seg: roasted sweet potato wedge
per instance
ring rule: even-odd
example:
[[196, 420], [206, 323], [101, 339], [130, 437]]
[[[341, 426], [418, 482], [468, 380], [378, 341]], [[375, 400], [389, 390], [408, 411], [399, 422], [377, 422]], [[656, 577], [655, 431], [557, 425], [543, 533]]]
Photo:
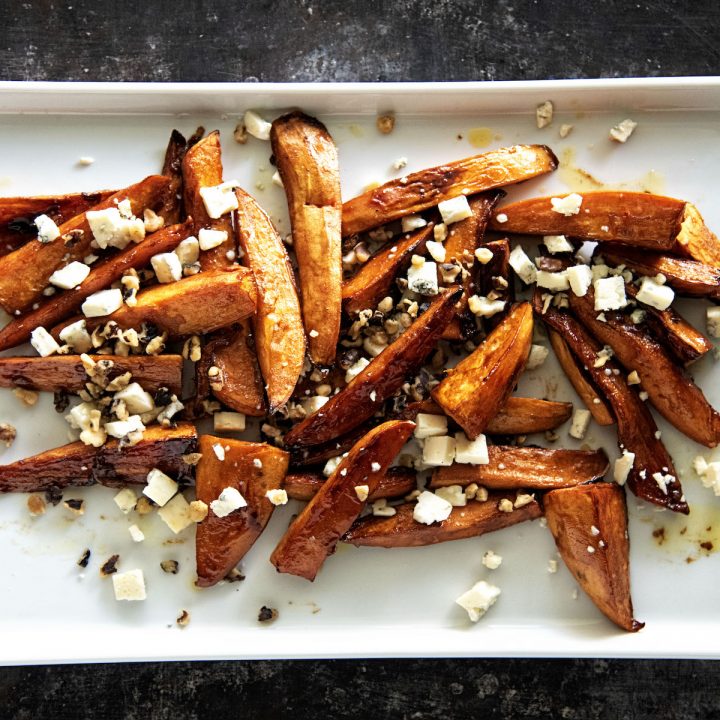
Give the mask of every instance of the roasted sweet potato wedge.
[[[89, 253], [93, 236], [83, 212], [59, 226], [60, 237], [50, 243], [30, 242], [0, 259], [0, 306], [10, 314], [25, 310], [42, 297], [42, 293], [54, 271], [72, 261], [81, 260]], [[160, 203], [169, 184], [168, 177], [154, 175], [106, 198], [92, 209], [97, 210], [112, 207], [119, 201], [129, 199], [134, 215], [142, 217], [145, 208], [155, 208]], [[82, 230], [82, 234], [66, 245], [63, 235], [76, 230]]]
[[327, 365], [334, 361], [340, 328], [342, 294], [341, 201], [340, 179], [337, 151], [332, 138], [323, 124], [316, 119], [299, 112], [292, 112], [276, 119], [272, 124], [271, 137], [272, 148], [287, 197], [293, 237], [293, 243], [298, 263], [304, 324], [308, 339], [310, 357], [316, 364]]
[[192, 230], [191, 222], [185, 223], [166, 227], [146, 237], [141, 243], [132, 245], [94, 266], [85, 280], [75, 289], [58, 293], [37, 303], [36, 308], [19, 317], [14, 318], [0, 330], [0, 350], [11, 348], [28, 341], [33, 330], [39, 327], [51, 328], [76, 311], [88, 296], [108, 287], [119, 279], [130, 268], [138, 269], [149, 264], [151, 257], [159, 253], [170, 252], [184, 239], [190, 235]]
[[560, 365], [568, 379], [588, 410], [599, 425], [606, 426], [614, 424], [615, 420], [607, 403], [600, 395], [573, 354], [560, 334], [548, 328], [548, 337]]
[[[545, 323], [557, 331], [561, 335], [580, 362], [587, 367], [593, 381], [609, 402], [618, 425], [618, 439], [620, 447], [634, 455], [634, 460], [627, 477], [627, 485], [635, 495], [652, 503], [685, 514], [689, 512], [672, 459], [660, 439], [660, 435], [652, 415], [636, 393], [629, 387], [619, 367], [611, 358], [601, 367], [594, 367], [601, 346], [573, 317], [550, 307], [542, 316]], [[536, 309], [540, 314], [542, 303], [540, 293], [535, 294]]]
[[430, 394], [445, 412], [461, 426], [469, 438], [473, 439], [486, 430], [490, 421], [505, 404], [519, 376], [523, 371], [530, 349], [533, 330], [533, 312], [529, 303], [522, 303], [515, 306], [504, 320], [471, 355], [461, 361]]
[[[210, 509], [206, 519], [197, 525], [196, 546], [197, 586], [209, 587], [224, 579], [243, 558], [266, 527], [275, 508], [266, 495], [267, 491], [281, 488], [288, 466], [288, 455], [281, 450], [263, 443], [252, 443], [205, 435], [200, 437], [199, 448], [202, 455], [196, 469], [196, 491], [198, 499], [210, 505], [228, 486], [238, 490], [247, 503], [246, 507], [237, 510], [224, 517], [219, 517]], [[219, 460], [212, 448], [217, 442], [225, 448], [225, 460]]]
[[390, 517], [378, 517], [369, 515], [357, 521], [343, 537], [342, 541], [357, 546], [368, 546], [389, 548], [398, 547], [417, 547], [478, 536], [543, 516], [542, 509], [535, 500], [510, 512], [505, 512], [498, 509], [498, 503], [503, 499], [515, 500], [515, 493], [499, 492], [491, 492], [486, 502], [471, 500], [465, 507], [454, 507], [446, 520], [430, 525], [419, 523], [413, 519], [414, 502], [409, 502], [396, 507], [396, 514]]
[[[415, 471], [404, 467], [392, 467], [382, 476], [376, 488], [368, 497], [369, 502], [382, 498], [396, 498], [405, 496], [417, 488], [417, 479]], [[289, 498], [308, 502], [321, 488], [327, 480], [321, 473], [317, 472], [303, 471], [305, 472], [291, 472], [286, 476], [284, 486]]]
[[571, 293], [569, 298], [571, 310], [600, 342], [611, 346], [616, 356], [628, 372], [637, 371], [641, 380], [641, 387], [648, 393], [651, 404], [676, 428], [695, 441], [714, 448], [720, 440], [720, 416], [708, 402], [700, 389], [669, 356], [662, 346], [639, 326], [634, 325], [623, 313], [605, 312], [607, 322], [598, 321], [594, 306], [594, 296], [592, 288], [585, 297], [578, 297]]
[[434, 225], [430, 224], [412, 233], [405, 235], [402, 239], [394, 240], [386, 247], [378, 252], [359, 269], [355, 275], [343, 283], [342, 292], [343, 308], [347, 314], [352, 315], [366, 309], [374, 310], [379, 302], [389, 294], [396, 278], [406, 270], [410, 263], [413, 254], [423, 255], [426, 241], [431, 239]]
[[[52, 392], [65, 391], [76, 392], [84, 388], [88, 378], [82, 363], [78, 355], [55, 356], [45, 357], [0, 357], [0, 387], [17, 387]], [[132, 380], [139, 383], [147, 392], [153, 392], [162, 387], [166, 387], [172, 392], [179, 395], [182, 389], [182, 371], [183, 361], [181, 355], [163, 355], [153, 356], [137, 355], [133, 356], [89, 355], [94, 360], [112, 361], [114, 365], [107, 377], [112, 379], [129, 371], [132, 375]]]
[[602, 450], [549, 449], [536, 447], [488, 446], [489, 464], [475, 465], [455, 463], [451, 466], [435, 468], [429, 487], [434, 488], [452, 485], [464, 486], [474, 483], [496, 489], [525, 489], [542, 490], [572, 486], [593, 481], [603, 477], [609, 468], [608, 458]]
[[[208, 270], [172, 283], [153, 286], [138, 294], [136, 306], [123, 305], [120, 309], [108, 316], [100, 318], [88, 318], [88, 327], [94, 327], [113, 321], [123, 328], [140, 328], [143, 323], [150, 323], [173, 336], [179, 336], [210, 332], [237, 323], [254, 313], [257, 300], [257, 291], [251, 271], [242, 267], [236, 266], [228, 269]], [[55, 335], [62, 328], [55, 328]]]
[[345, 434], [370, 418], [394, 392], [398, 390], [406, 379], [420, 367], [438, 340], [454, 312], [454, 306], [463, 291], [458, 287], [454, 287], [437, 296], [426, 311], [398, 338], [369, 363], [345, 388], [335, 395], [320, 409], [292, 428], [285, 436], [285, 443], [289, 446], [307, 446], [320, 444]]
[[[300, 467], [323, 465], [330, 459], [349, 451], [358, 440], [368, 432], [376, 423], [368, 421], [355, 428], [343, 435], [323, 443], [307, 447], [299, 446], [290, 448], [291, 456], [291, 467], [295, 468]], [[395, 419], [414, 420], [410, 417], [401, 417]]]
[[473, 195], [530, 179], [555, 170], [558, 164], [557, 158], [546, 145], [517, 145], [499, 149], [410, 174], [405, 178], [393, 180], [375, 189], [367, 191], [343, 204], [342, 235], [346, 236], [361, 232], [397, 219], [409, 214], [421, 212], [443, 201], [462, 194]]
[[194, 426], [188, 423], [180, 422], [173, 428], [166, 428], [156, 425], [147, 428], [141, 441], [131, 446], [119, 447], [119, 441], [113, 440], [97, 449], [77, 441], [7, 465], [0, 466], [0, 492], [37, 492], [55, 488], [91, 485], [97, 483], [112, 487], [128, 484], [144, 484], [151, 468], [158, 468], [180, 482], [190, 482], [194, 469], [184, 461], [182, 456], [197, 451], [197, 434]]
[[695, 205], [681, 200], [639, 192], [611, 191], [584, 192], [579, 213], [567, 215], [553, 209], [550, 197], [533, 198], [502, 207], [499, 212], [508, 218], [500, 224], [495, 215], [490, 227], [501, 232], [540, 235], [564, 235], [610, 243], [620, 243], [657, 252], [682, 255], [713, 266], [720, 266], [720, 244], [715, 236], [709, 231]]
[[602, 254], [606, 261], [614, 265], [624, 265], [637, 274], [652, 277], [662, 273], [666, 278], [667, 282], [678, 294], [694, 297], [706, 297], [720, 300], [720, 269], [694, 260], [655, 253], [626, 246], [610, 245], [603, 248]]
[[634, 619], [630, 589], [629, 566], [629, 543], [627, 531], [627, 514], [625, 494], [619, 486], [607, 482], [550, 491], [544, 497], [545, 516], [561, 557], [579, 584], [602, 613], [622, 629], [633, 633], [643, 628], [644, 624]]
[[384, 423], [373, 429], [360, 439], [291, 525], [271, 555], [271, 561], [278, 571], [300, 576], [312, 581], [328, 556], [333, 553], [338, 542], [359, 516], [367, 501], [358, 494], [357, 488], [366, 486], [368, 495], [375, 492], [390, 464], [412, 432], [415, 426], [413, 422], [392, 420]]
[[218, 131], [214, 131], [188, 149], [182, 161], [183, 192], [185, 212], [194, 219], [195, 233], [204, 228], [227, 232], [227, 239], [216, 247], [201, 253], [200, 260], [203, 270], [223, 268], [232, 264], [233, 260], [228, 258], [227, 253], [235, 251], [235, 240], [230, 215], [226, 214], [216, 219], [210, 219], [199, 191], [204, 187], [220, 185], [223, 181], [223, 169], [221, 155], [220, 135]]
[[253, 198], [238, 188], [236, 195], [238, 200], [237, 223], [239, 242], [245, 254], [245, 262], [253, 273], [258, 290], [258, 305], [254, 320], [255, 348], [265, 383], [271, 413], [286, 403], [292, 394], [302, 370], [305, 356], [305, 338], [299, 300], [296, 289], [294, 276], [286, 250], [270, 219]]
[[0, 197], [0, 257], [12, 252], [37, 236], [34, 220], [39, 215], [48, 215], [59, 225], [82, 213], [111, 196], [115, 190], [106, 190], [96, 192], [78, 193], [56, 196], [17, 197]]
[[171, 225], [179, 222], [183, 212], [183, 191], [182, 162], [187, 149], [187, 142], [184, 136], [178, 131], [174, 129], [171, 134], [166, 150], [161, 174], [169, 178], [169, 184], [162, 204], [157, 213], [163, 218], [165, 225]]

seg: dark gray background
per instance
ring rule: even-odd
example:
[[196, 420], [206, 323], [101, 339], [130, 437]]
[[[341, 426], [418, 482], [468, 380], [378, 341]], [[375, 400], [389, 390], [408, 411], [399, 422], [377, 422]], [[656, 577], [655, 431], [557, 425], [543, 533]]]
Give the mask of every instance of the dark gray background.
[[[718, 74], [720, 70], [720, 4], [716, 0], [635, 2], [612, 0], [555, 2], [524, 0], [399, 0], [395, 2], [372, 0], [241, 2], [218, 0], [207, 2], [67, 0], [63, 2], [20, 2], [0, 0], [0, 80], [249, 81], [497, 80]], [[0, 718], [163, 718], [240, 715], [247, 720], [287, 717], [406, 718], [544, 718], [629, 720], [720, 717], [720, 664], [707, 662], [647, 661], [411, 660], [407, 661], [243, 662], [159, 664], [0, 669]]]

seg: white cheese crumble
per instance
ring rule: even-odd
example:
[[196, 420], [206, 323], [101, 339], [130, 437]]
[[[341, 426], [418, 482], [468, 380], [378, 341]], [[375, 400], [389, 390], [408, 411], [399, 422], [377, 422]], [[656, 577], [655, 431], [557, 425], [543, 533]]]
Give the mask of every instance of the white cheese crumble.
[[467, 505], [467, 497], [462, 486], [458, 485], [449, 485], [451, 486], [440, 487], [435, 490], [435, 495], [450, 503], [454, 507], [463, 507]]
[[554, 272], [550, 272], [542, 270], [537, 270], [536, 279], [538, 287], [544, 288], [549, 290], [552, 292], [559, 292], [569, 289], [569, 281], [567, 271]]
[[246, 426], [246, 417], [243, 413], [228, 411], [221, 411], [213, 413], [213, 423], [214, 431], [219, 432], [241, 432], [245, 430]]
[[370, 363], [368, 359], [361, 357], [352, 365], [346, 370], [345, 379], [346, 383], [350, 382], [366, 368]]
[[613, 475], [615, 482], [619, 485], [624, 485], [634, 464], [635, 454], [624, 449], [621, 457], [615, 460]]
[[557, 573], [558, 569], [558, 561], [554, 559], [549, 559], [548, 561], [547, 572], [551, 574], [553, 574]]
[[447, 227], [444, 223], [440, 223], [435, 225], [433, 229], [433, 234], [435, 242], [443, 242], [446, 240], [448, 232]]
[[190, 505], [182, 494], [178, 493], [175, 497], [171, 499], [168, 503], [158, 510], [158, 515], [174, 534], [178, 534], [194, 522], [191, 516]]
[[134, 542], [141, 542], [145, 540], [145, 535], [137, 525], [134, 524], [128, 527], [128, 529], [131, 537]]
[[467, 591], [457, 598], [456, 603], [466, 610], [471, 621], [476, 622], [482, 617], [497, 600], [501, 593], [501, 589], [484, 581], [480, 581]]
[[219, 461], [223, 462], [225, 459], [225, 448], [220, 443], [216, 443], [212, 445], [213, 451]]
[[157, 468], [153, 468], [147, 475], [147, 484], [143, 489], [142, 493], [160, 507], [164, 506], [179, 490], [178, 484], [174, 480]]
[[451, 503], [439, 496], [429, 491], [423, 491], [419, 496], [413, 510], [413, 519], [417, 522], [428, 525], [430, 525], [436, 522], [441, 522], [448, 518], [452, 510]]
[[693, 459], [693, 467], [696, 473], [701, 476], [704, 475], [708, 468], [708, 462], [703, 456], [699, 455]]
[[497, 569], [501, 566], [503, 559], [500, 555], [491, 550], [484, 552], [482, 560], [482, 564], [487, 568], [491, 570]]
[[270, 501], [272, 505], [277, 506], [284, 505], [288, 503], [288, 497], [287, 492], [283, 489], [271, 489], [266, 492], [265, 497]]
[[388, 499], [382, 498], [372, 502], [372, 512], [373, 516], [384, 517], [391, 517], [395, 515], [397, 511], [394, 507], [388, 505], [387, 500]]
[[577, 193], [572, 193], [562, 198], [554, 197], [551, 198], [552, 210], [567, 217], [579, 214], [580, 208], [583, 200], [582, 196]]
[[420, 216], [421, 215], [409, 215], [402, 218], [401, 223], [402, 232], [406, 233], [418, 229], [427, 225], [427, 221]]
[[217, 517], [225, 517], [236, 510], [247, 506], [247, 502], [238, 490], [232, 487], [226, 487], [220, 494], [218, 498], [210, 503], [210, 508]]
[[442, 263], [446, 260], [446, 252], [445, 248], [442, 243], [428, 240], [426, 243], [426, 249], [427, 251], [435, 262]]
[[31, 331], [30, 342], [33, 348], [37, 351], [40, 356], [45, 357], [49, 356], [55, 353], [61, 348], [49, 332], [43, 327], [39, 327]]
[[49, 279], [50, 284], [63, 289], [73, 289], [82, 283], [87, 277], [91, 269], [88, 265], [77, 261], [73, 261], [67, 265], [53, 272]]
[[437, 266], [435, 262], [424, 262], [421, 264], [412, 264], [407, 273], [408, 289], [421, 295], [428, 296], [432, 296], [437, 295], [439, 291], [437, 273]]
[[494, 257], [493, 253], [490, 249], [485, 247], [482, 247], [475, 250], [475, 257], [480, 263], [484, 265], [490, 262]]
[[208, 215], [211, 219], [217, 219], [230, 212], [238, 208], [238, 201], [233, 189], [240, 184], [236, 181], [228, 181], [215, 186], [208, 186], [200, 188], [199, 192]]
[[478, 317], [491, 317], [501, 312], [503, 312], [506, 306], [506, 301], [500, 300], [490, 300], [487, 296], [472, 295], [468, 300], [468, 307], [471, 312]]
[[104, 429], [108, 436], [121, 439], [132, 433], [145, 431], [145, 427], [139, 415], [131, 415], [125, 420], [118, 420], [104, 423]]
[[521, 280], [526, 284], [530, 284], [535, 282], [537, 275], [537, 269], [520, 245], [516, 245], [511, 252], [508, 260], [510, 265]]
[[655, 278], [647, 277], [643, 277], [638, 291], [636, 297], [638, 301], [650, 306], [659, 310], [666, 310], [672, 303], [674, 299], [674, 291], [667, 285], [658, 283]]
[[667, 495], [667, 486], [675, 480], [674, 476], [664, 473], [659, 472], [655, 472], [652, 476], [653, 479], [664, 494]]
[[125, 572], [111, 574], [115, 599], [119, 601], [142, 601], [146, 599], [146, 590], [143, 573], [141, 569], [136, 569]]
[[621, 309], [627, 305], [624, 279], [620, 276], [609, 277], [596, 279], [593, 283], [594, 293], [595, 293], [594, 306], [595, 311], [607, 311]]
[[243, 116], [243, 123], [247, 132], [257, 139], [266, 141], [270, 139], [270, 133], [272, 124], [263, 119], [259, 114], [252, 110], [247, 110]]
[[708, 488], [713, 490], [714, 495], [720, 496], [720, 462], [714, 461], [707, 464], [704, 472], [701, 476], [701, 481], [704, 487]]
[[632, 134], [637, 126], [638, 123], [629, 118], [620, 122], [609, 130], [609, 135], [610, 139], [619, 143], [625, 143]]
[[559, 136], [563, 139], [567, 137], [575, 126], [572, 124], [562, 124], [559, 129]]
[[183, 266], [190, 266], [197, 262], [198, 262], [200, 249], [198, 238], [191, 236], [180, 242], [174, 251], [178, 257]]
[[489, 463], [489, 459], [486, 436], [481, 433], [476, 439], [471, 440], [462, 432], [455, 433], [455, 462], [463, 464], [484, 465]]
[[508, 220], [508, 216], [504, 213], [500, 213], [498, 214], [497, 214], [495, 219], [497, 223], [502, 224], [506, 223]]
[[472, 216], [472, 211], [465, 195], [459, 195], [459, 196], [442, 201], [438, 205], [438, 209], [446, 226], [460, 221]]
[[554, 112], [554, 107], [552, 102], [548, 100], [540, 104], [536, 108], [536, 123], [538, 129], [542, 129], [551, 124]]
[[228, 231], [203, 228], [198, 231], [198, 237], [200, 250], [205, 251], [218, 247], [228, 239]]
[[123, 300], [122, 291], [118, 288], [111, 288], [92, 294], [86, 298], [81, 307], [83, 314], [87, 317], [100, 317], [109, 315], [119, 309], [123, 304]]
[[423, 446], [423, 461], [425, 465], [432, 466], [447, 466], [451, 465], [455, 456], [455, 439], [448, 436], [433, 436], [425, 438]]
[[633, 370], [627, 377], [627, 381], [629, 385], [635, 385], [641, 383], [641, 379], [637, 371]]
[[329, 397], [318, 395], [316, 395], [302, 400], [301, 404], [307, 415], [313, 414], [319, 410], [329, 401]]
[[570, 436], [577, 439], [583, 439], [590, 423], [591, 413], [586, 409], [577, 408], [574, 411], [572, 419], [571, 427], [569, 431]]
[[573, 252], [574, 248], [564, 235], [551, 235], [543, 237], [543, 242], [550, 254]]
[[720, 307], [716, 306], [708, 307], [706, 311], [706, 326], [708, 334], [709, 335], [714, 338], [720, 338]]
[[336, 470], [346, 455], [337, 455], [339, 456], [332, 457], [327, 460], [323, 469], [323, 475], [326, 477], [330, 477]]
[[354, 487], [354, 491], [358, 499], [362, 502], [366, 501], [369, 495], [369, 486], [365, 484], [366, 485], [359, 485]]
[[594, 241], [584, 241], [578, 250], [575, 254], [576, 259], [585, 264], [590, 264], [595, 251], [598, 245], [598, 243]]
[[182, 278], [183, 274], [183, 266], [181, 260], [175, 252], [168, 252], [155, 255], [151, 258], [151, 264], [154, 272], [159, 283], [163, 284], [176, 282]]
[[532, 344], [525, 368], [527, 370], [533, 370], [543, 365], [549, 354], [549, 350], [545, 346]]
[[434, 436], [446, 436], [448, 428], [446, 416], [423, 413], [418, 413], [415, 420], [416, 425], [414, 431], [414, 436], [418, 439], [422, 439]]
[[67, 326], [60, 331], [59, 336], [60, 340], [71, 348], [77, 354], [85, 353], [92, 348], [92, 339], [86, 328], [86, 321], [82, 319]]
[[[102, 249], [109, 247], [124, 249], [131, 241], [137, 243], [143, 240], [145, 236], [145, 229], [143, 220], [133, 216], [131, 209], [128, 217], [122, 215], [120, 206], [127, 201], [123, 201], [116, 206], [97, 211], [86, 211], [86, 218], [98, 247]], [[121, 208], [127, 213], [129, 203]]]
[[127, 514], [135, 508], [137, 501], [137, 497], [132, 489], [128, 488], [123, 488], [114, 496], [113, 500], [120, 510], [125, 514]]
[[36, 217], [34, 221], [37, 230], [38, 240], [42, 243], [49, 243], [61, 236], [57, 224], [47, 215], [43, 214]]
[[136, 415], [141, 415], [144, 413], [150, 412], [156, 407], [152, 396], [149, 392], [145, 391], [139, 383], [133, 382], [128, 385], [114, 394], [114, 401], [123, 401], [129, 413]]

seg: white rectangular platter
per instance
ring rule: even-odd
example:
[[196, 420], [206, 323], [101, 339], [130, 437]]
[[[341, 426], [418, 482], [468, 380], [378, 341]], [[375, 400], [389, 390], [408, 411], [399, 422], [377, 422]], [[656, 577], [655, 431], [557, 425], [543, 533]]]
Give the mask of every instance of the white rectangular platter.
[[[457, 656], [719, 657], [720, 555], [702, 550], [699, 544], [720, 539], [720, 501], [692, 474], [691, 459], [700, 452], [709, 459], [720, 459], [720, 454], [701, 448], [658, 421], [683, 481], [692, 512], [688, 518], [659, 512], [629, 496], [632, 578], [636, 615], [647, 627], [634, 636], [617, 631], [577, 589], [567, 569], [549, 575], [548, 560], [557, 557], [550, 533], [536, 521], [483, 537], [425, 548], [398, 550], [339, 548], [314, 582], [277, 574], [267, 558], [297, 508], [293, 503], [276, 511], [268, 528], [241, 566], [247, 580], [200, 591], [194, 587], [194, 540], [191, 528], [176, 538], [156, 516], [131, 520], [115, 508], [112, 490], [100, 487], [65, 492], [65, 496], [86, 498], [86, 515], [75, 519], [60, 505], [38, 518], [29, 517], [25, 495], [0, 496], [0, 541], [3, 579], [0, 583], [0, 664], [171, 659]], [[270, 144], [253, 139], [245, 146], [234, 142], [232, 132], [243, 111], [253, 107], [270, 119], [282, 109], [298, 106], [324, 120], [339, 146], [344, 197], [349, 199], [368, 184], [398, 177], [392, 162], [406, 156], [409, 172], [504, 145], [539, 142], [552, 146], [562, 163], [557, 173], [508, 190], [509, 199], [592, 188], [583, 170], [607, 186], [649, 190], [695, 201], [712, 230], [720, 231], [720, 207], [717, 202], [720, 161], [720, 81], [713, 78], [477, 84], [292, 85], [180, 85], [0, 83], [0, 195], [45, 194], [123, 186], [159, 170], [168, 134], [174, 126], [188, 135], [200, 124], [221, 131], [226, 178], [238, 178], [269, 212], [282, 233], [290, 230], [282, 190], [271, 182]], [[67, 442], [67, 427], [47, 396], [29, 410], [9, 390], [0, 390], [0, 419], [18, 427], [17, 443], [0, 451], [0, 463], [9, 462]], [[149, 595], [144, 603], [116, 603], [110, 581], [99, 576], [99, 565], [113, 553], [120, 554], [120, 569], [143, 568]], [[520, 393], [579, 402], [550, 356], [544, 367], [524, 374]], [[502, 587], [500, 600], [479, 623], [472, 625], [453, 599], [482, 578]], [[692, 372], [717, 407], [720, 397], [713, 357], [705, 357]], [[608, 128], [628, 116], [640, 124], [626, 146], [608, 142]], [[614, 434], [592, 426], [584, 442], [618, 457]], [[536, 129], [534, 107], [548, 98], [555, 102], [556, 116], [551, 128]], [[375, 114], [390, 110], [398, 116], [394, 133], [384, 136], [375, 131]], [[502, 567], [491, 572], [481, 565], [483, 553], [490, 549], [504, 556]], [[263, 604], [279, 609], [279, 620], [266, 626], [256, 621]], [[703, 328], [703, 301], [678, 306]], [[169, 576], [159, 569], [161, 559], [178, 559], [181, 573]], [[133, 544], [126, 527], [137, 520], [148, 538]], [[91, 564], [84, 571], [75, 564], [86, 547], [92, 550]], [[181, 630], [174, 621], [183, 608], [192, 614], [189, 626]], [[559, 445], [578, 448], [564, 426]], [[566, 140], [557, 133], [562, 122], [575, 125]], [[93, 166], [78, 166], [79, 156], [95, 157]], [[652, 532], [664, 527], [665, 541], [661, 546]]]

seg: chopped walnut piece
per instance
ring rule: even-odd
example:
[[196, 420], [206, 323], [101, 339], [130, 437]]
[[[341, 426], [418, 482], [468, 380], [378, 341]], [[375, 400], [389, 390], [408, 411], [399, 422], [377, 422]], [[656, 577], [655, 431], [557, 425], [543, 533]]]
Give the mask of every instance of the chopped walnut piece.
[[200, 500], [195, 500], [190, 503], [189, 508], [189, 518], [195, 523], [202, 522], [207, 517], [208, 511], [208, 505], [204, 502]]
[[175, 560], [169, 559], [171, 560], [165, 560], [160, 563], [161, 568], [165, 573], [172, 574], [177, 574], [179, 571], [179, 563]]
[[107, 559], [100, 569], [101, 576], [108, 576], [113, 574], [117, 572], [117, 564], [119, 560], [119, 556], [120, 555], [116, 554]]
[[393, 113], [389, 113], [378, 116], [376, 122], [376, 126], [378, 131], [383, 134], [388, 134], [392, 132], [394, 128], [395, 124], [395, 117]]
[[190, 454], [183, 455], [182, 459], [184, 463], [190, 466], [194, 466], [198, 464], [198, 463], [202, 457], [202, 453], [188, 453]]
[[28, 509], [31, 516], [36, 517], [44, 514], [46, 510], [46, 503], [42, 496], [34, 494], [28, 497], [27, 504]]
[[6, 423], [0, 423], [0, 442], [4, 443], [6, 447], [10, 447], [13, 443], [15, 441], [17, 432], [15, 427], [13, 425]]
[[154, 232], [160, 229], [164, 226], [165, 222], [163, 217], [158, 215], [150, 208], [146, 208], [143, 212], [143, 217], [145, 230], [148, 234]]
[[201, 337], [197, 335], [193, 335], [184, 342], [182, 353], [183, 358], [188, 359], [192, 362], [198, 362], [202, 356]]
[[190, 617], [190, 613], [186, 610], [182, 610], [180, 614], [176, 620], [177, 625], [182, 628], [186, 627], [189, 623], [191, 618]]
[[84, 514], [85, 510], [84, 505], [84, 500], [80, 499], [69, 499], [63, 502], [64, 507], [79, 516]]
[[266, 606], [262, 606], [259, 612], [258, 617], [258, 622], [273, 622], [278, 618], [279, 614], [278, 610], [274, 608], [270, 608]]
[[147, 515], [153, 511], [153, 506], [150, 500], [144, 496], [139, 497], [135, 507], [135, 511], [140, 515]]
[[37, 403], [39, 396], [38, 392], [18, 387], [13, 390], [14, 395], [24, 404], [29, 407], [33, 406]]
[[548, 100], [536, 107], [536, 123], [538, 128], [541, 129], [551, 124], [553, 118], [554, 108], [553, 103]]
[[248, 140], [248, 134], [244, 123], [240, 122], [236, 127], [234, 131], [233, 136], [236, 142], [240, 144], [246, 144]]
[[86, 548], [81, 556], [78, 560], [76, 564], [80, 567], [85, 568], [88, 566], [91, 556], [91, 552], [89, 548]]

